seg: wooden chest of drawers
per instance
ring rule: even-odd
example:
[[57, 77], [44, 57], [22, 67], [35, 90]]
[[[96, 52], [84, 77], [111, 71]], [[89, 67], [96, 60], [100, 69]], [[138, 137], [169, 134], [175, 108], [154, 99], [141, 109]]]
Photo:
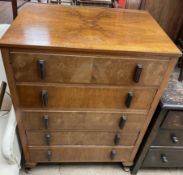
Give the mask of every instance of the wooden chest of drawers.
[[132, 165], [137, 151], [164, 88], [180, 54], [179, 50], [175, 46], [147, 12], [103, 8], [65, 7], [33, 4], [29, 4], [20, 14], [0, 42], [5, 66], [17, 118], [19, 132], [26, 164], [30, 167], [41, 162], [121, 162], [127, 166]]

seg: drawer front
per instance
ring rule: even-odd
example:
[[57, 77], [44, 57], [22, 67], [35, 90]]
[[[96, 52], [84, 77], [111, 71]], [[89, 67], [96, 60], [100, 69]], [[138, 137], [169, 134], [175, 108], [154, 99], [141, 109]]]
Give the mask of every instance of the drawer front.
[[[11, 55], [11, 60], [13, 68], [16, 81], [23, 82], [40, 82], [38, 81], [61, 83], [87, 83], [123, 85], [129, 85], [133, 84], [138, 85], [153, 85], [158, 86], [161, 82], [168, 65], [168, 60], [154, 60], [139, 58], [108, 58], [104, 58], [92, 56], [74, 55], [61, 55], [63, 54], [57, 55], [31, 54], [21, 53], [15, 53]], [[138, 82], [134, 81], [134, 77], [139, 78]], [[137, 69], [137, 65], [142, 66], [142, 69]], [[42, 78], [42, 73], [44, 75]]]
[[36, 148], [32, 147], [29, 150], [32, 163], [33, 162], [119, 162], [130, 161], [130, 156], [132, 152], [133, 148], [134, 147], [123, 147], [115, 148], [107, 146], [103, 147], [101, 146], [95, 147], [97, 146], [63, 146], [59, 147], [48, 147], [50, 148], [40, 147]]
[[169, 149], [171, 150], [165, 149], [150, 149], [147, 154], [142, 166], [145, 167], [183, 167], [183, 150], [181, 149]]
[[[21, 107], [26, 108], [54, 108], [52, 109], [59, 108], [64, 109], [68, 108], [72, 108], [77, 109], [75, 108], [98, 109], [131, 109], [148, 110], [151, 104], [157, 90], [156, 88], [145, 88], [111, 87], [96, 87], [88, 86], [90, 87], [80, 86], [75, 86], [75, 87], [67, 85], [61, 86], [63, 85], [57, 86], [48, 86], [44, 85], [40, 86], [18, 85], [17, 90], [19, 97]], [[133, 92], [133, 97], [131, 96]]]
[[183, 146], [183, 132], [181, 131], [169, 130], [171, 131], [165, 130], [160, 130], [157, 135], [153, 143], [154, 146]]
[[86, 130], [107, 131], [116, 131], [120, 132], [129, 133], [139, 132], [144, 122], [146, 116], [142, 114], [131, 113], [109, 112], [72, 112], [68, 111], [60, 112], [50, 112], [44, 111], [46, 112], [24, 112], [23, 115], [23, 120], [25, 128], [29, 131], [32, 130], [52, 130], [50, 131], [57, 130]]
[[88, 131], [90, 132], [84, 131], [73, 131], [51, 132], [47, 131], [49, 132], [27, 132], [28, 142], [29, 146], [37, 146], [56, 145], [96, 145], [115, 146], [113, 145], [120, 146], [132, 146], [134, 145], [138, 135], [138, 133], [128, 134], [117, 133], [109, 132], [100, 132]]
[[169, 111], [161, 127], [167, 129], [165, 128], [170, 129], [183, 129], [183, 111]]

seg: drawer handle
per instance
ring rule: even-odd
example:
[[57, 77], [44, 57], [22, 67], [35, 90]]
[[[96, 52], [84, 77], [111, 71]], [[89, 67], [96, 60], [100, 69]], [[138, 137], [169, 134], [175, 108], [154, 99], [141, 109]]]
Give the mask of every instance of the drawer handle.
[[44, 125], [45, 129], [48, 129], [48, 115], [46, 113], [43, 117]]
[[161, 159], [163, 163], [168, 163], [168, 160], [166, 155], [165, 154], [161, 154]]
[[141, 74], [143, 69], [143, 65], [141, 64], [137, 64], [135, 69], [134, 78], [134, 82], [138, 83], [140, 79]]
[[127, 117], [123, 115], [123, 116], [120, 117], [119, 126], [120, 129], [123, 129], [127, 120]]
[[45, 137], [47, 145], [50, 145], [51, 141], [51, 134], [47, 133], [46, 135], [45, 133]]
[[115, 136], [114, 141], [115, 145], [119, 145], [120, 143], [121, 137], [119, 133], [118, 132]]
[[48, 92], [46, 90], [42, 90], [41, 95], [42, 93], [42, 105], [45, 107], [49, 106], [48, 105]]
[[51, 161], [52, 157], [52, 153], [50, 149], [49, 151], [48, 149], [47, 156], [48, 161]]
[[127, 108], [130, 108], [133, 97], [133, 92], [128, 92], [128, 93], [125, 104]]
[[110, 156], [111, 160], [115, 160], [114, 159], [116, 155], [117, 154], [115, 149], [112, 149]]
[[180, 142], [179, 141], [178, 137], [174, 134], [172, 134], [171, 137], [172, 142], [176, 144], [176, 143]]
[[45, 76], [45, 61], [43, 60], [38, 60], [37, 62], [39, 71], [40, 79], [43, 80], [44, 80]]

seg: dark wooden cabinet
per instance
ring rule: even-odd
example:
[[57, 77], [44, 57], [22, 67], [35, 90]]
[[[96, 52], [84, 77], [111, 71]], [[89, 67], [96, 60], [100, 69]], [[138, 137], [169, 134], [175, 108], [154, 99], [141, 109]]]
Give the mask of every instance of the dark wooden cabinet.
[[147, 12], [119, 9], [103, 8], [70, 7], [50, 5], [29, 4], [21, 12], [0, 42], [2, 53], [16, 114], [20, 138], [27, 167], [35, 166], [39, 162], [121, 162], [127, 166], [131, 166], [142, 139], [170, 75], [181, 53]]
[[183, 100], [182, 102], [183, 96], [183, 83], [178, 81], [179, 74], [179, 70], [176, 70], [172, 75], [169, 82], [168, 86], [165, 91], [162, 97], [159, 105], [155, 113], [148, 129], [142, 143], [138, 153], [135, 159], [135, 163], [131, 170], [132, 170], [132, 174], [136, 174], [140, 167], [145, 168], [154, 167], [152, 168], [164, 167], [168, 168], [172, 167], [176, 168], [177, 167], [183, 167]]

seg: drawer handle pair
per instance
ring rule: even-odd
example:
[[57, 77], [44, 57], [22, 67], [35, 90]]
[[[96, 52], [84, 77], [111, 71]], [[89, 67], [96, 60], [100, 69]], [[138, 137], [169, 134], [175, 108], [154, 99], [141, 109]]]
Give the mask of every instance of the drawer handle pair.
[[44, 114], [43, 116], [43, 120], [44, 128], [47, 129], [48, 129], [48, 119], [49, 119], [47, 114]]
[[172, 142], [175, 144], [179, 142], [179, 141], [178, 137], [174, 134], [172, 134], [171, 137]]
[[121, 136], [120, 133], [117, 133], [115, 136], [114, 140], [114, 144], [117, 145], [119, 145], [121, 140]]
[[[39, 71], [40, 79], [43, 80], [45, 79], [45, 71], [46, 73], [45, 68], [45, 60], [38, 60], [37, 62]], [[138, 83], [140, 79], [141, 74], [143, 69], [143, 65], [141, 64], [137, 64], [135, 68], [134, 78], [133, 76], [133, 78], [134, 82]]]
[[126, 107], [129, 108], [130, 108], [133, 98], [134, 95], [133, 92], [129, 91], [131, 92], [128, 92], [127, 97], [125, 103]]
[[120, 117], [119, 124], [119, 128], [122, 129], [123, 129], [127, 120], [127, 116], [123, 115]]
[[51, 150], [48, 150], [47, 153], [47, 160], [50, 161], [51, 161], [52, 157], [52, 153]]
[[47, 107], [48, 105], [48, 91], [47, 90], [43, 90], [41, 91], [42, 103], [43, 107]]
[[166, 155], [165, 154], [161, 154], [161, 159], [163, 163], [168, 163], [168, 159]]
[[38, 60], [37, 62], [38, 66], [39, 74], [41, 80], [44, 80], [45, 78], [45, 61], [43, 60]]
[[143, 68], [143, 65], [141, 64], [137, 64], [135, 70], [134, 77], [133, 78], [134, 82], [138, 83], [140, 79]]
[[51, 141], [51, 134], [50, 133], [46, 133], [45, 136], [47, 146], [48, 145], [50, 145]]
[[114, 160], [117, 154], [116, 150], [114, 149], [112, 149], [111, 152], [110, 156], [111, 160]]

